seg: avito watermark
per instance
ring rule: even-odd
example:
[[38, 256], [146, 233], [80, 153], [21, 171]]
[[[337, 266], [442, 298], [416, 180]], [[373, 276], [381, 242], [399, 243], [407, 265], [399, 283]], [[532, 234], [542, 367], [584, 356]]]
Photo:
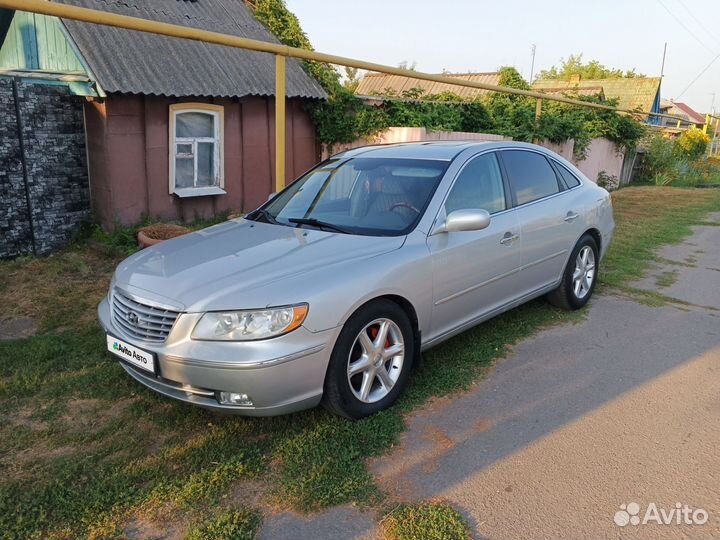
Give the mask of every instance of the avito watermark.
[[643, 514], [641, 511], [641, 504], [634, 502], [620, 505], [620, 510], [615, 513], [614, 518], [615, 524], [621, 527], [629, 525], [638, 525], [652, 523], [663, 525], [703, 525], [708, 521], [709, 515], [706, 510], [699, 508], [693, 508], [688, 505], [677, 502], [673, 508], [667, 509], [660, 507], [654, 502], [649, 503]]

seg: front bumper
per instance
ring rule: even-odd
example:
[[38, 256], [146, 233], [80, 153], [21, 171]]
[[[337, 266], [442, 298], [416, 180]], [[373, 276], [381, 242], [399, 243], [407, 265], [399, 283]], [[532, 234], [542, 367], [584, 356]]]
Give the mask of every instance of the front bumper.
[[[158, 371], [157, 376], [133, 367], [119, 360], [126, 372], [141, 384], [163, 395], [207, 408], [245, 415], [262, 416], [284, 414], [316, 406], [321, 400], [326, 369], [339, 328], [313, 333], [301, 327], [283, 336], [266, 340], [247, 342], [196, 341], [189, 338], [190, 333], [201, 314], [181, 314], [164, 343], [147, 342], [128, 336], [112, 321], [107, 297], [98, 305], [98, 317], [105, 331], [133, 345], [157, 355]], [[253, 406], [220, 405], [215, 396], [220, 391], [248, 394], [253, 402]]]

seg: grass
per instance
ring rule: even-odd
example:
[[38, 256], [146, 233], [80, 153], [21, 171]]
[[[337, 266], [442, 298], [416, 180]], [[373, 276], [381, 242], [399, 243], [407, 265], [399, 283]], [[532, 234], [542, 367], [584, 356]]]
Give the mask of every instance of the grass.
[[[132, 225], [124, 225], [116, 223], [112, 232], [107, 232], [97, 225], [88, 226], [79, 236], [79, 240], [89, 239], [108, 248], [108, 252], [128, 256], [138, 251], [137, 234], [139, 228], [159, 223], [161, 222], [148, 216], [143, 216], [139, 223]], [[228, 210], [220, 213], [210, 218], [204, 218], [196, 217], [191, 223], [183, 223], [182, 225], [191, 229], [196, 230], [204, 228], [226, 221], [232, 212]]]
[[461, 515], [449, 505], [441, 502], [423, 502], [419, 503], [399, 505], [385, 516], [381, 523], [381, 529], [384, 540], [466, 540], [470, 538], [469, 529]]
[[650, 263], [659, 259], [654, 251], [659, 245], [676, 243], [689, 234], [692, 226], [702, 223], [708, 213], [720, 209], [720, 190], [708, 189], [661, 187], [638, 187], [622, 189], [613, 193], [613, 201], [617, 229], [600, 273], [600, 283], [609, 286], [617, 287], [642, 277]]
[[43, 258], [23, 257], [10, 261], [0, 261], [0, 304], [3, 308], [0, 320], [24, 317], [30, 317], [38, 321], [42, 333], [56, 332], [64, 330], [84, 330], [96, 326], [95, 309], [99, 301], [107, 292], [108, 283], [114, 269], [121, 258], [101, 255], [82, 245]]
[[676, 283], [679, 277], [679, 271], [674, 270], [672, 271], [665, 271], [661, 273], [655, 278], [656, 286], [660, 288], [667, 288], [671, 286]]
[[244, 508], [239, 510], [225, 510], [198, 526], [191, 528], [186, 537], [186, 540], [252, 540], [262, 524], [262, 517], [258, 512]]
[[[510, 346], [546, 325], [583, 317], [556, 310], [539, 300], [500, 316], [425, 353], [423, 368], [414, 373], [404, 397], [395, 408], [358, 422], [349, 422], [317, 409], [278, 418], [249, 418], [222, 416], [158, 396], [133, 382], [116, 363], [104, 356], [104, 337], [95, 322], [95, 307], [104, 294], [118, 257], [102, 255], [81, 244], [50, 257], [0, 261], [0, 320], [28, 316], [36, 319], [41, 330], [33, 337], [0, 343], [0, 529], [0, 539], [114, 538], [128, 536], [128, 529], [161, 530], [170, 527], [193, 538], [250, 538], [259, 526], [259, 514], [284, 509], [311, 511], [339, 504], [380, 505], [384, 498], [364, 463], [369, 456], [381, 454], [396, 443], [405, 426], [404, 414], [432, 396], [446, 395], [470, 387], [492, 363], [506, 354]], [[646, 187], [624, 189], [613, 194], [618, 229], [601, 273], [604, 286], [625, 287], [654, 261], [653, 250], [660, 244], [678, 241], [711, 210], [720, 210], [720, 191]], [[417, 523], [454, 522], [450, 511], [432, 508], [406, 514]]]

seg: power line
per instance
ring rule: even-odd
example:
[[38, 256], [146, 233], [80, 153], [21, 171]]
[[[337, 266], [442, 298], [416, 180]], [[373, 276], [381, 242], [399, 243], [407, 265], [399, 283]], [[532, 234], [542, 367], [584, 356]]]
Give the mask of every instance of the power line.
[[705, 67], [688, 85], [675, 99], [680, 99], [690, 88], [696, 81], [702, 77], [713, 64], [720, 58], [720, 54], [717, 54]]
[[704, 48], [713, 55], [717, 54], [716, 53], [681, 21], [663, 2], [662, 0], [656, 0], [665, 10], [683, 29]]
[[[720, 57], [720, 54], [718, 54], [685, 25], [663, 2], [662, 0], [656, 0], [670, 16], [689, 34], [704, 48], [713, 55], [712, 59], [700, 72], [685, 88], [675, 99], [680, 99], [712, 66]], [[683, 2], [683, 0], [677, 0], [696, 22], [707, 32], [707, 30], [688, 8]]]
[[710, 36], [716, 44], [718, 41], [714, 34], [708, 29], [700, 19], [696, 17], [692, 11], [686, 5], [683, 0], [677, 0], [680, 4], [701, 29], [709, 36]]

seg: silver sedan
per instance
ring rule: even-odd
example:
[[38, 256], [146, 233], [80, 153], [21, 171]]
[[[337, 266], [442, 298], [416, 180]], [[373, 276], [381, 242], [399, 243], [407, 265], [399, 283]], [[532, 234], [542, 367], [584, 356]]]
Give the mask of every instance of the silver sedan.
[[107, 347], [131, 377], [161, 394], [204, 407], [250, 415], [281, 414], [323, 404], [348, 418], [361, 418], [390, 406], [401, 394], [422, 351], [533, 298], [546, 294], [550, 302], [567, 309], [581, 309], [593, 294], [600, 262], [613, 235], [614, 223], [610, 195], [583, 176], [571, 163], [541, 147], [522, 143], [439, 142], [369, 147], [348, 151], [323, 162], [246, 217], [232, 220], [143, 250], [118, 265], [106, 299], [99, 305], [99, 318], [107, 334]]

